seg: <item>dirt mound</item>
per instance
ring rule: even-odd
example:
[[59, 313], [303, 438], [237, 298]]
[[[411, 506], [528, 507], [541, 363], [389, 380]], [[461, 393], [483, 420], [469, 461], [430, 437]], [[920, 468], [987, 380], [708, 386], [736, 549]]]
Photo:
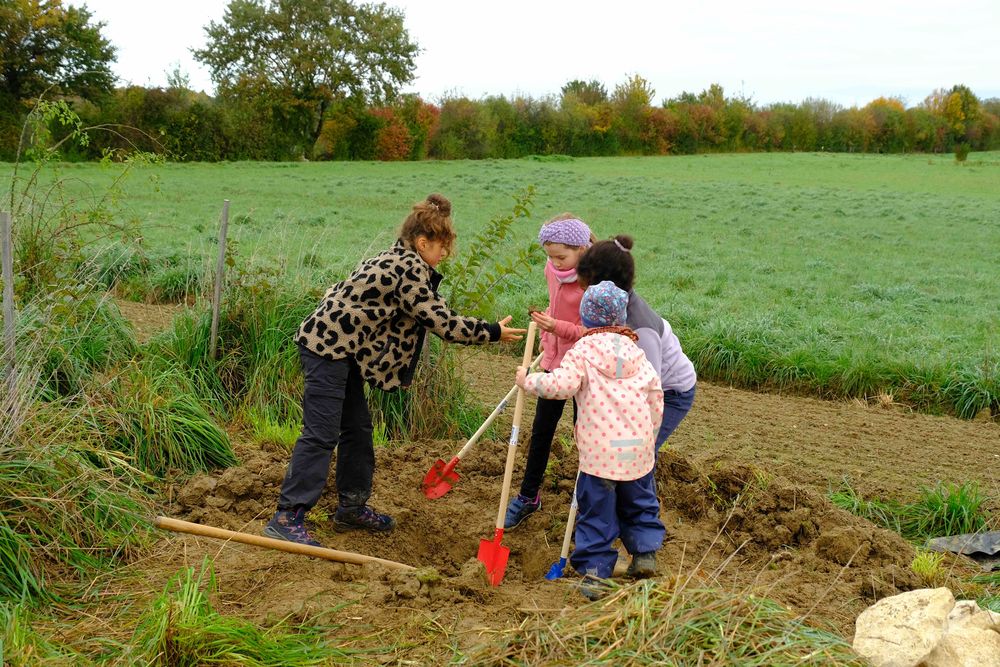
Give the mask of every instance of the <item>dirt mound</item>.
[[[669, 450], [663, 453], [656, 474], [665, 514], [674, 520], [679, 539], [666, 547], [675, 552], [680, 540], [684, 550], [712, 539], [716, 545], [704, 547], [710, 555], [701, 566], [719, 568], [718, 579], [749, 583], [799, 612], [819, 615], [848, 630], [860, 604], [921, 586], [920, 582], [908, 567], [915, 554], [914, 548], [897, 534], [874, 525], [834, 506], [828, 499], [811, 489], [771, 475], [750, 465], [732, 464], [701, 473], [687, 458]], [[734, 571], [741, 575], [731, 580]]]
[[[397, 517], [397, 528], [389, 535], [332, 532], [328, 519], [337, 504], [332, 484], [309, 518], [317, 536], [326, 546], [411, 564], [420, 569], [412, 573], [326, 563], [240, 546], [186, 538], [177, 556], [189, 560], [192, 548], [212, 553], [224, 588], [240, 598], [240, 613], [262, 620], [306, 616], [353, 602], [338, 613], [342, 620], [395, 616], [403, 619], [416, 608], [452, 619], [455, 623], [496, 625], [497, 609], [506, 622], [517, 623], [526, 611], [541, 608], [555, 610], [584, 601], [571, 587], [572, 575], [559, 582], [545, 582], [544, 575], [558, 557], [575, 475], [575, 453], [556, 451], [543, 492], [543, 509], [502, 540], [512, 550], [503, 586], [488, 587], [476, 555], [480, 539], [492, 537], [498, 506], [506, 444], [483, 442], [458, 468], [461, 478], [449, 494], [434, 501], [424, 498], [418, 485], [434, 459], [456, 450], [455, 442], [430, 442], [380, 450], [372, 505]], [[838, 509], [817, 493], [742, 464], [703, 471], [684, 456], [669, 451], [662, 453], [656, 476], [669, 540], [659, 556], [658, 575], [691, 576], [704, 583], [765, 594], [818, 621], [849, 634], [854, 617], [873, 599], [917, 586], [908, 568], [914, 550], [900, 538]], [[189, 520], [257, 534], [271, 515], [287, 462], [286, 452], [262, 451], [244, 458], [243, 464], [215, 475], [196, 475], [177, 491], [172, 511]], [[249, 591], [263, 589], [268, 594], [249, 603]]]

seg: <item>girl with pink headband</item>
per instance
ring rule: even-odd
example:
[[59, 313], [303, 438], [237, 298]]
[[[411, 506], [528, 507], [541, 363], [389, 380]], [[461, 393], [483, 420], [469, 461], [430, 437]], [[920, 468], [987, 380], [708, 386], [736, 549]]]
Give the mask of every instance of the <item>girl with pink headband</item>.
[[[541, 330], [543, 355], [540, 367], [546, 372], [558, 367], [564, 355], [585, 332], [580, 319], [580, 304], [584, 290], [577, 281], [576, 268], [579, 259], [596, 239], [587, 224], [572, 214], [564, 213], [544, 223], [539, 233], [539, 241], [548, 256], [544, 271], [549, 291], [549, 307], [543, 312], [533, 312], [531, 316]], [[505, 518], [505, 529], [512, 529], [541, 507], [540, 489], [550, 453], [552, 441], [566, 402], [562, 400], [539, 398], [536, 407], [524, 476], [519, 493], [510, 501]], [[574, 399], [574, 422], [576, 415], [576, 404]]]

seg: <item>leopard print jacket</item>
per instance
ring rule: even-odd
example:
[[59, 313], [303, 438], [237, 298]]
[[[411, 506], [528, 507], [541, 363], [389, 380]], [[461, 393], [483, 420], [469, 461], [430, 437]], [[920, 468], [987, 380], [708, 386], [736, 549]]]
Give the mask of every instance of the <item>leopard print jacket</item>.
[[467, 344], [478, 344], [496, 341], [500, 338], [500, 324], [461, 316], [451, 310], [436, 292], [442, 276], [429, 266], [414, 249], [399, 240], [389, 250], [362, 262], [347, 279], [330, 287], [316, 311], [304, 320], [296, 335], [296, 342], [310, 351], [331, 361], [351, 358], [358, 364], [365, 381], [387, 391], [407, 386], [411, 383], [427, 329], [446, 341]]

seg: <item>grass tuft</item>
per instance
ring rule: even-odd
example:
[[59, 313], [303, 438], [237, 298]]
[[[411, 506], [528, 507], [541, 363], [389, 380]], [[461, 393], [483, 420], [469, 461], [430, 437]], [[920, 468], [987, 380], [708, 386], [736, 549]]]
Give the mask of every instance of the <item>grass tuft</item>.
[[105, 432], [108, 444], [132, 456], [141, 469], [160, 477], [171, 470], [195, 472], [236, 465], [237, 461], [227, 434], [215, 421], [193, 391], [189, 380], [176, 368], [158, 371], [148, 364], [133, 363], [109, 383], [105, 396], [106, 404], [92, 413], [96, 430]]
[[262, 629], [247, 621], [221, 615], [212, 608], [206, 590], [215, 590], [215, 578], [206, 560], [198, 574], [193, 567], [186, 568], [174, 577], [140, 620], [131, 643], [132, 659], [147, 665], [189, 666], [215, 664], [238, 664], [268, 666], [297, 666], [329, 664], [334, 661], [346, 660], [351, 654], [332, 645], [321, 637], [324, 628], [295, 628], [297, 632], [290, 632], [280, 626], [269, 629]]
[[32, 624], [33, 616], [27, 604], [0, 601], [0, 664], [13, 666], [20, 665], [62, 665], [79, 664], [78, 658], [67, 648], [57, 645], [35, 630]]
[[837, 506], [880, 526], [898, 533], [912, 542], [920, 544], [931, 538], [978, 532], [986, 528], [988, 521], [985, 509], [989, 498], [983, 494], [976, 482], [967, 482], [963, 484], [941, 483], [932, 488], [922, 486], [918, 501], [906, 504], [890, 500], [865, 499], [845, 480], [841, 488], [831, 492], [828, 497]]
[[648, 580], [617, 589], [605, 600], [568, 610], [551, 620], [540, 616], [528, 619], [520, 627], [500, 631], [495, 639], [456, 656], [456, 661], [465, 664], [515, 664], [548, 665], [587, 664], [672, 665], [728, 665], [743, 667], [783, 665], [848, 666], [865, 664], [841, 637], [805, 624], [774, 601], [752, 595], [740, 595], [709, 589], [676, 588], [666, 581]]

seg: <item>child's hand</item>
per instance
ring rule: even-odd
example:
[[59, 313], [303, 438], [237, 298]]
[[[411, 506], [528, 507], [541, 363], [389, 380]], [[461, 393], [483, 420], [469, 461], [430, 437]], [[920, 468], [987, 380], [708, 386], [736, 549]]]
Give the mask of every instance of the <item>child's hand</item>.
[[512, 321], [512, 316], [508, 316], [497, 322], [499, 323], [501, 330], [500, 342], [514, 342], [520, 340], [526, 332], [526, 329], [514, 328], [506, 326]]
[[516, 373], [516, 385], [520, 388], [524, 389], [525, 385], [525, 379], [527, 375], [527, 369], [522, 366], [518, 366]]
[[550, 333], [554, 331], [556, 320], [550, 316], [542, 312], [537, 311], [531, 313], [532, 320], [537, 324], [539, 328], [546, 332]]

